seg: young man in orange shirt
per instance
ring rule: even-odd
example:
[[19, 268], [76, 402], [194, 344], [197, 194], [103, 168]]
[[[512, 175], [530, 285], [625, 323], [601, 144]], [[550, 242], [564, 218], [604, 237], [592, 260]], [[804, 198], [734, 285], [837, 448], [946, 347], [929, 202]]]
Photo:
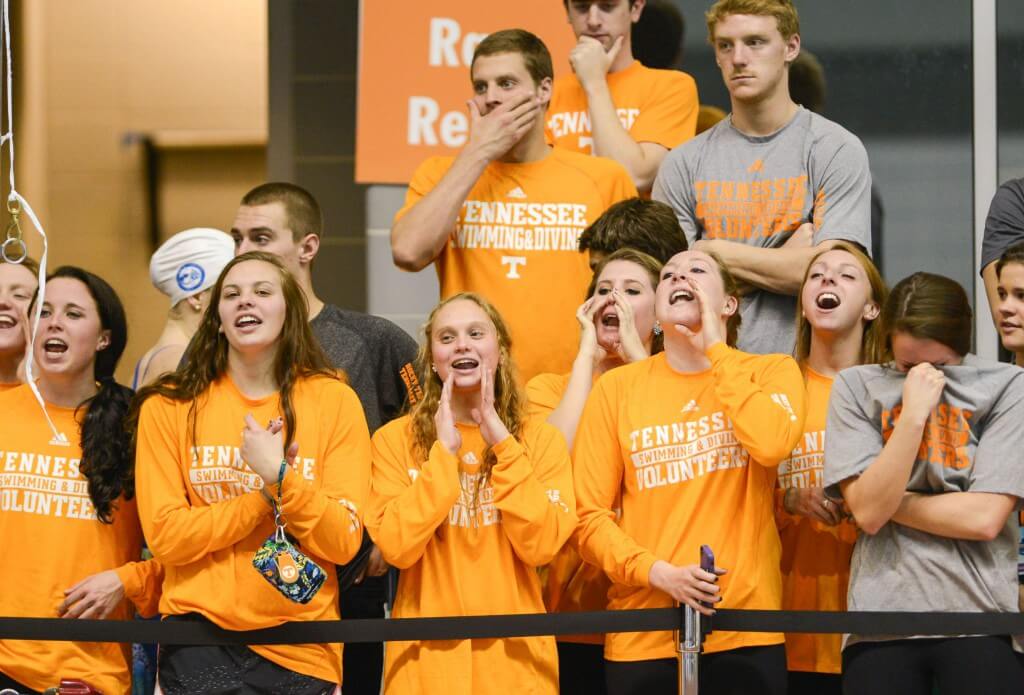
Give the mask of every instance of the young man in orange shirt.
[[738, 348], [755, 353], [793, 352], [795, 297], [815, 247], [840, 238], [870, 250], [870, 175], [866, 151], [858, 138], [841, 126], [795, 104], [789, 94], [788, 67], [800, 52], [799, 18], [791, 0], [718, 0], [707, 12], [709, 37], [731, 101], [731, 115], [667, 155], [659, 172], [651, 196], [673, 207], [693, 249], [716, 252], [747, 289], [743, 298], [743, 323]]
[[649, 194], [660, 165], [668, 151], [694, 136], [697, 122], [698, 100], [695, 82], [688, 74], [675, 70], [657, 70], [646, 67], [634, 59], [631, 41], [631, 29], [641, 16], [646, 0], [563, 0], [569, 21], [578, 42], [568, 58], [573, 72], [555, 81], [547, 122], [549, 140], [557, 146], [587, 154], [591, 153], [611, 158], [623, 165], [640, 191]]
[[475, 96], [469, 102], [471, 129], [467, 144], [456, 157], [430, 158], [417, 169], [410, 183], [405, 206], [398, 213], [391, 231], [392, 254], [397, 267], [416, 272], [435, 262], [444, 299], [464, 290], [483, 293], [497, 308], [511, 328], [515, 359], [524, 381], [540, 372], [568, 372], [576, 352], [575, 310], [591, 278], [586, 256], [577, 250], [578, 237], [589, 224], [614, 202], [637, 195], [627, 171], [613, 161], [549, 147], [545, 141], [543, 112], [551, 96], [553, 71], [549, 52], [538, 37], [519, 29], [492, 33], [476, 49], [470, 70]]

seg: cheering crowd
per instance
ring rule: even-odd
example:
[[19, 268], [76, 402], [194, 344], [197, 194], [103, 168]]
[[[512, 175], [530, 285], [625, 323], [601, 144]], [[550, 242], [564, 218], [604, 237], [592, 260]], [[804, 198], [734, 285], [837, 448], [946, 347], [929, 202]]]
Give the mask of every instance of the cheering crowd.
[[[426, 160], [416, 171], [390, 233], [394, 263], [405, 271], [436, 267], [442, 293], [417, 343], [392, 323], [324, 302], [314, 291], [311, 272], [324, 224], [316, 199], [294, 183], [264, 183], [243, 196], [229, 233], [200, 228], [173, 235], [151, 257], [151, 280], [171, 300], [163, 333], [134, 366], [132, 389], [114, 380], [129, 330], [120, 298], [109, 282], [82, 268], [62, 265], [40, 285], [34, 261], [0, 264], [0, 535], [7, 544], [0, 609], [2, 616], [130, 619], [134, 615], [252, 630], [289, 622], [379, 617], [429, 617], [690, 606], [710, 616], [717, 609], [1020, 612], [1019, 501], [1024, 494], [1024, 370], [971, 354], [972, 312], [966, 291], [950, 278], [918, 271], [888, 289], [872, 259], [872, 192], [867, 153], [855, 134], [792, 100], [788, 71], [800, 54], [799, 18], [790, 0], [718, 0], [706, 12], [708, 36], [731, 99], [731, 113], [697, 134], [702, 109], [692, 77], [636, 61], [631, 30], [647, 9], [645, 0], [562, 0], [577, 43], [568, 59], [573, 71], [554, 81], [551, 56], [540, 38], [519, 28], [495, 32], [478, 43], [470, 69], [470, 137], [456, 156]], [[39, 693], [66, 680], [63, 692], [168, 693], [420, 694], [677, 692], [677, 643], [669, 631], [348, 645], [157, 646], [0, 639], [0, 693]], [[1013, 635], [819, 635], [714, 631], [700, 656], [701, 693], [1019, 693], [1024, 686], [1024, 644]], [[1017, 180], [1003, 186], [992, 205], [981, 268], [1003, 345], [1019, 364], [1024, 357], [1024, 189]]]

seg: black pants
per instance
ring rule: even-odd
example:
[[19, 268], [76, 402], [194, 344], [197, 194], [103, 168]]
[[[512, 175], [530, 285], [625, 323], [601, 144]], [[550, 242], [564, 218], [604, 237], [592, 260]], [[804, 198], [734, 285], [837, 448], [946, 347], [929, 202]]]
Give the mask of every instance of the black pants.
[[558, 642], [560, 695], [606, 695], [604, 649], [603, 645], [565, 642]]
[[842, 678], [840, 674], [793, 671], [788, 672], [788, 695], [842, 695]]
[[966, 638], [909, 639], [878, 642], [860, 642], [843, 650], [843, 683], [845, 695], [932, 695], [935, 685], [941, 695], [957, 695], [961, 693], [984, 693], [988, 695], [1018, 695], [1024, 691], [1024, 671], [1007, 637], [964, 637]]
[[16, 691], [21, 695], [41, 695], [36, 691], [32, 690], [12, 679], [0, 671], [0, 690], [7, 689], [12, 689]]
[[[343, 646], [343, 684], [342, 688], [344, 695], [380, 695], [383, 674], [383, 643], [348, 643]], [[387, 575], [379, 577], [366, 577], [361, 584], [353, 584], [341, 593], [339, 604], [342, 619], [384, 619], [384, 606], [386, 598]]]
[[[699, 661], [699, 688], [701, 695], [786, 695], [787, 683], [787, 670], [784, 644], [771, 646], [749, 647], [702, 655]], [[608, 695], [658, 695], [678, 692], [678, 659], [659, 659], [633, 662], [605, 662]]]
[[[336, 688], [335, 684], [310, 676], [290, 671], [270, 661], [242, 645], [200, 646], [161, 645], [159, 649], [157, 682], [166, 695], [320, 695], [331, 695]], [[168, 620], [206, 620], [196, 614], [164, 618]]]

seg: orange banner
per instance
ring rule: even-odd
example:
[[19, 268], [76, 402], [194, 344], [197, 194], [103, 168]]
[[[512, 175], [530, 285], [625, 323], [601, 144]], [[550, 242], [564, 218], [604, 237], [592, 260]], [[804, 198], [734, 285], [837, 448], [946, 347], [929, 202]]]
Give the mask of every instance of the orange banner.
[[506, 28], [523, 28], [540, 36], [552, 54], [556, 75], [568, 70], [567, 56], [575, 42], [561, 0], [521, 0], [507, 4], [482, 0], [366, 0], [362, 1], [359, 57], [355, 180], [360, 183], [407, 183], [417, 165], [429, 156], [455, 153], [465, 142], [468, 135], [467, 101], [472, 95], [469, 68], [474, 48], [489, 33]]

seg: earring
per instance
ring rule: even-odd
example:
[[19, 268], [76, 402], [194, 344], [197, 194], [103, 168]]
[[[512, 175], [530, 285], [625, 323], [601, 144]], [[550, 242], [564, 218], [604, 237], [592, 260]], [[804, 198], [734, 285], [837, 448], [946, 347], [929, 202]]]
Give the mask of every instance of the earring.
[[431, 370], [435, 373], [437, 373], [437, 368], [435, 364], [431, 364]]
[[653, 327], [653, 334], [656, 336], [661, 335], [663, 331], [659, 321], [656, 320]]

